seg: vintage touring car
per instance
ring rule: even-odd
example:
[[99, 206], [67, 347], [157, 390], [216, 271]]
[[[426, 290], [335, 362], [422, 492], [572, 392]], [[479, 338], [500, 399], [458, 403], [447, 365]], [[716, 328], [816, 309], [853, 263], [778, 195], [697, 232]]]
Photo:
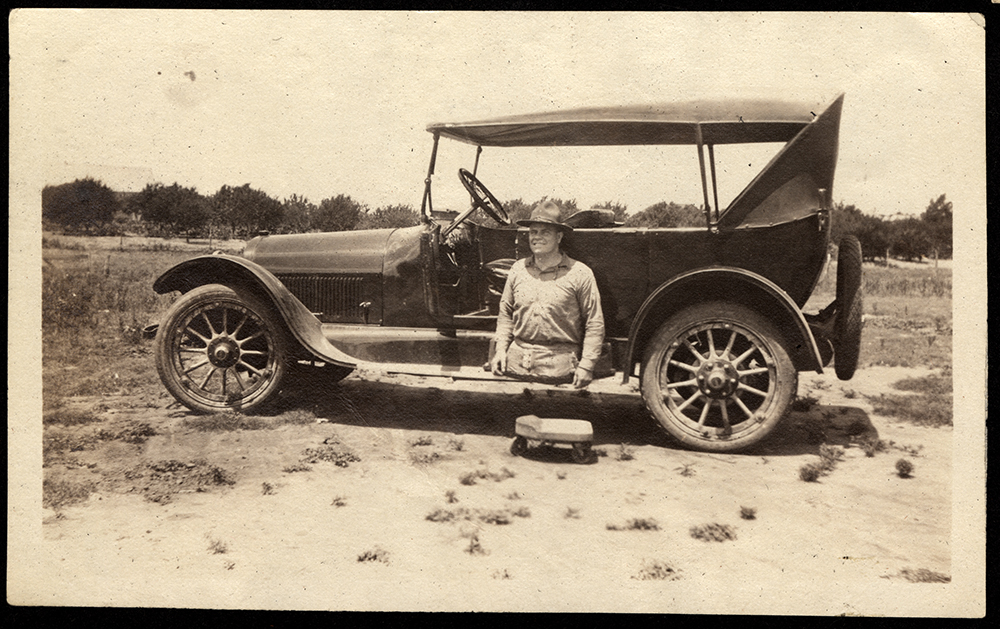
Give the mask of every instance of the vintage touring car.
[[[165, 386], [183, 405], [200, 412], [255, 409], [274, 397], [296, 365], [313, 364], [335, 382], [361, 367], [389, 372], [485, 379], [497, 378], [487, 370], [500, 295], [512, 261], [529, 253], [524, 231], [513, 228], [503, 205], [477, 178], [482, 150], [512, 147], [585, 147], [689, 145], [696, 149], [704, 207], [703, 228], [626, 228], [607, 210], [583, 210], [565, 219], [576, 228], [564, 243], [569, 254], [592, 268], [600, 288], [612, 372], [624, 383], [636, 377], [646, 407], [667, 432], [687, 447], [710, 451], [735, 451], [757, 442], [773, 430], [796, 395], [799, 371], [821, 371], [833, 361], [837, 377], [850, 380], [857, 365], [861, 328], [861, 253], [857, 240], [848, 236], [838, 246], [836, 299], [817, 313], [802, 312], [829, 259], [832, 193], [843, 95], [817, 114], [809, 106], [781, 101], [717, 100], [642, 106], [578, 109], [462, 123], [430, 124], [433, 146], [421, 204], [422, 224], [407, 228], [260, 236], [248, 241], [242, 256], [217, 254], [198, 257], [174, 266], [155, 281], [156, 293], [182, 292], [159, 324], [156, 336], [156, 367]], [[743, 143], [777, 143], [782, 148], [725, 208], [718, 207], [715, 146]], [[441, 138], [456, 146], [475, 146], [474, 158], [458, 175], [472, 202], [462, 213], [434, 211], [431, 191]], [[494, 220], [470, 221], [480, 210]]]

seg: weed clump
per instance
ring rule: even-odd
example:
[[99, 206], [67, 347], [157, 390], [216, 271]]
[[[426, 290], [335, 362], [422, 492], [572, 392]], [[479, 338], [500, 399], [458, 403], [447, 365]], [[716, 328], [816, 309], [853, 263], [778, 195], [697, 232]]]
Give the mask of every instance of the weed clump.
[[820, 464], [814, 463], [808, 463], [801, 466], [799, 470], [799, 478], [806, 482], [817, 482], [820, 477], [824, 472], [823, 468]]
[[42, 483], [43, 499], [42, 503], [45, 508], [56, 509], [86, 501], [95, 489], [95, 484], [87, 482], [76, 482], [61, 480], [46, 479]]
[[414, 447], [423, 446], [428, 446], [433, 445], [433, 438], [429, 435], [424, 435], [414, 439], [410, 441], [410, 446]]
[[321, 461], [329, 462], [339, 467], [348, 467], [349, 463], [358, 462], [361, 460], [358, 456], [335, 441], [332, 443], [324, 443], [320, 447], [312, 448], [308, 448], [302, 452], [301, 463], [315, 464]]
[[225, 554], [229, 551], [228, 545], [224, 541], [217, 539], [210, 538], [209, 543], [208, 550], [213, 554]]
[[923, 568], [917, 569], [904, 568], [899, 572], [898, 576], [912, 583], [950, 583], [951, 577], [942, 573]]
[[459, 521], [473, 521], [477, 520], [488, 524], [501, 525], [510, 524], [514, 518], [526, 518], [531, 517], [530, 509], [526, 507], [521, 507], [517, 509], [492, 509], [488, 510], [460, 508], [453, 510], [439, 508], [434, 510], [425, 517], [426, 520], [437, 523], [445, 523]]
[[331, 505], [339, 508], [347, 505], [346, 498], [343, 496], [335, 496], [332, 500]]
[[385, 564], [389, 564], [389, 553], [380, 547], [376, 547], [373, 549], [364, 551], [357, 558], [358, 563], [372, 562], [377, 562]]
[[660, 526], [656, 520], [652, 518], [634, 518], [629, 520], [623, 525], [610, 524], [605, 525], [607, 530], [616, 531], [626, 531], [630, 530], [641, 531], [656, 531], [660, 530]]
[[622, 461], [629, 461], [634, 459], [634, 449], [629, 444], [623, 443], [619, 445], [618, 451], [616, 456], [617, 460]]
[[656, 560], [651, 561], [646, 561], [638, 573], [632, 577], [632, 579], [641, 580], [668, 580], [672, 581], [680, 578], [680, 571], [667, 563]]
[[272, 495], [276, 493], [274, 485], [266, 481], [262, 483], [262, 492], [261, 490], [262, 495]]
[[690, 533], [691, 537], [707, 542], [713, 541], [718, 542], [730, 541], [736, 539], [736, 533], [734, 527], [725, 524], [712, 523], [703, 525], [690, 527]]
[[466, 473], [459, 477], [459, 482], [463, 485], [470, 486], [476, 484], [478, 480], [491, 480], [495, 482], [500, 482], [507, 479], [516, 477], [516, 473], [503, 466], [499, 472], [491, 472], [485, 469], [482, 469]]
[[756, 519], [756, 508], [751, 507], [741, 506], [740, 509], [740, 517], [745, 520], [752, 520]]
[[308, 472], [312, 470], [311, 466], [307, 464], [299, 462], [291, 465], [286, 466], [281, 470], [285, 473]]
[[54, 411], [44, 414], [42, 420], [43, 426], [57, 425], [68, 426], [82, 425], [95, 422], [101, 421], [99, 417], [89, 410], [59, 409]]
[[912, 477], [914, 467], [912, 463], [906, 459], [901, 459], [896, 461], [895, 468], [897, 473], [900, 478], [908, 478]]

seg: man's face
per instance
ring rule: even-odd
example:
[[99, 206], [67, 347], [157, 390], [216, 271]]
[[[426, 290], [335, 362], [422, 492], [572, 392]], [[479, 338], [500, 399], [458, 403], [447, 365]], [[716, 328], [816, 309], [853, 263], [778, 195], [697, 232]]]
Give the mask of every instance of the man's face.
[[534, 223], [529, 228], [529, 243], [532, 253], [536, 255], [546, 255], [557, 251], [562, 238], [562, 232], [555, 226], [539, 223]]

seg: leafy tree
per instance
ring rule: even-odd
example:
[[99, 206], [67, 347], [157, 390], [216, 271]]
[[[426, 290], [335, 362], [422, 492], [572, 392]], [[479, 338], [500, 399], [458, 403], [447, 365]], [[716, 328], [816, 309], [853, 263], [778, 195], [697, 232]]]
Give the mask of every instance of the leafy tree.
[[129, 210], [141, 216], [144, 221], [156, 225], [170, 233], [181, 231], [196, 231], [204, 228], [211, 218], [211, 203], [194, 188], [183, 187], [176, 183], [166, 187], [162, 183], [149, 184], [139, 193], [129, 200]]
[[908, 260], [918, 260], [929, 252], [931, 244], [924, 225], [920, 219], [913, 217], [891, 222], [890, 231], [890, 248], [892, 255]]
[[310, 231], [312, 222], [316, 214], [317, 207], [306, 199], [294, 194], [282, 201], [283, 211], [283, 218], [281, 227], [281, 231], [287, 233], [304, 233]]
[[225, 184], [213, 197], [213, 207], [216, 221], [231, 228], [234, 236], [250, 236], [262, 230], [273, 230], [282, 223], [283, 204], [260, 190], [252, 189], [248, 183], [238, 187], [231, 187]]
[[406, 227], [417, 225], [421, 222], [419, 215], [410, 205], [391, 205], [378, 208], [373, 212], [367, 212], [362, 215], [355, 228], [359, 230]]
[[932, 199], [925, 211], [921, 216], [929, 240], [930, 250], [937, 257], [951, 258], [953, 250], [953, 204], [945, 199], [946, 195], [942, 194], [936, 200]]
[[597, 209], [612, 210], [614, 213], [615, 222], [624, 222], [626, 219], [627, 206], [620, 203], [608, 201], [600, 204], [594, 205], [592, 209]]
[[340, 194], [335, 197], [328, 198], [321, 201], [313, 217], [311, 227], [320, 231], [343, 231], [355, 229], [361, 219], [367, 212], [367, 208], [354, 200], [348, 195]]
[[47, 220], [70, 229], [94, 229], [111, 221], [116, 213], [123, 209], [120, 201], [115, 192], [98, 180], [89, 177], [57, 186], [45, 186], [42, 191], [42, 216]]
[[706, 225], [704, 211], [692, 204], [680, 205], [676, 203], [661, 201], [625, 219], [625, 226], [630, 227], [666, 228], [673, 227], [698, 227]]

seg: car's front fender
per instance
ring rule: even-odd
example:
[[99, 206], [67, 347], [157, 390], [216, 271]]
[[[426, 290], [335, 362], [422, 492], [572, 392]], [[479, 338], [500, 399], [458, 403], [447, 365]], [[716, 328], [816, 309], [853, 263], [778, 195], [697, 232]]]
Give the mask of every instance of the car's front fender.
[[815, 339], [803, 314], [792, 298], [773, 282], [758, 274], [735, 267], [710, 267], [690, 271], [665, 282], [648, 296], [631, 323], [623, 370], [625, 383], [633, 375], [634, 365], [642, 360], [646, 343], [665, 320], [682, 309], [699, 302], [722, 300], [740, 303], [767, 316], [784, 334], [790, 356], [798, 371], [812, 370], [822, 374], [824, 362]]
[[218, 284], [250, 290], [272, 303], [283, 319], [288, 329], [301, 346], [320, 361], [352, 369], [356, 368], [358, 361], [331, 345], [323, 335], [320, 322], [275, 276], [260, 265], [240, 257], [222, 254], [214, 254], [194, 258], [178, 264], [161, 275], [153, 284], [154, 291], [162, 295], [176, 290], [185, 293], [204, 284]]

